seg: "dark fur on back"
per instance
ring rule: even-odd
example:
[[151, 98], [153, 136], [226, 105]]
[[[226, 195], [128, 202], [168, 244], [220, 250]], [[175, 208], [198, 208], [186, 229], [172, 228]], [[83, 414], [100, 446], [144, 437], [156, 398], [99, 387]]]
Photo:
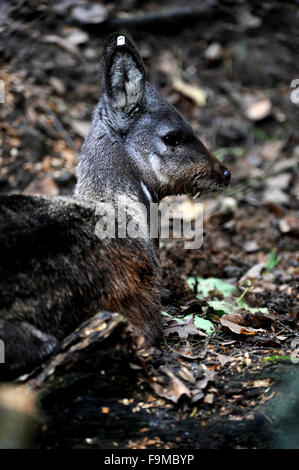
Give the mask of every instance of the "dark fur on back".
[[160, 332], [159, 276], [157, 267], [148, 259], [140, 242], [136, 239], [110, 239], [100, 240], [95, 233], [95, 226], [99, 218], [95, 214], [97, 203], [61, 197], [48, 197], [9, 195], [0, 195], [0, 338], [4, 340], [6, 357], [6, 368], [18, 369], [22, 366], [34, 364], [51, 351], [57, 342], [73, 331], [79, 324], [100, 310], [123, 313], [132, 323], [136, 332], [145, 334], [149, 343], [156, 339]]

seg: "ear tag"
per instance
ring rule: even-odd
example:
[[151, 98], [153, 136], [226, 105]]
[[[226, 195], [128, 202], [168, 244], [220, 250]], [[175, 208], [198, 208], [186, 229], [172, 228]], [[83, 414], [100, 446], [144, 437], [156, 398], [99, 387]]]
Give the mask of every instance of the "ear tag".
[[117, 46], [120, 46], [125, 44], [125, 36], [118, 36], [117, 39]]

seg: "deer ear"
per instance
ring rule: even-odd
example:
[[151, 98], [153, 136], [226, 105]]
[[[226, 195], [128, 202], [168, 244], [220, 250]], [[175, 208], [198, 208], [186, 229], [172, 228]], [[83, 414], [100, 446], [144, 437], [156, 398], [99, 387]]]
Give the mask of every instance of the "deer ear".
[[144, 92], [145, 74], [143, 63], [141, 58], [137, 50], [131, 40], [127, 36], [116, 34], [112, 34], [107, 41], [104, 52], [104, 87], [109, 100], [109, 104], [117, 111], [121, 111], [128, 114], [141, 100]]

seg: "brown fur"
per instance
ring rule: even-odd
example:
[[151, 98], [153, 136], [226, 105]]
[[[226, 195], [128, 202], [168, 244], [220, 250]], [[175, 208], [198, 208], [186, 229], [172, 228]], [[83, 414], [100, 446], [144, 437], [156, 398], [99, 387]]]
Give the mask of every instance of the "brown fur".
[[95, 233], [95, 226], [98, 221], [96, 214], [96, 203], [61, 197], [11, 196], [0, 195], [0, 286], [1, 290], [0, 307], [0, 338], [5, 342], [6, 369], [17, 371], [30, 367], [37, 363], [51, 351], [57, 343], [70, 333], [84, 321], [99, 311], [119, 312], [129, 319], [136, 334], [145, 336], [147, 345], [157, 341], [162, 329], [160, 314], [159, 273], [157, 265], [148, 257], [141, 242], [136, 239], [108, 239], [100, 240]]

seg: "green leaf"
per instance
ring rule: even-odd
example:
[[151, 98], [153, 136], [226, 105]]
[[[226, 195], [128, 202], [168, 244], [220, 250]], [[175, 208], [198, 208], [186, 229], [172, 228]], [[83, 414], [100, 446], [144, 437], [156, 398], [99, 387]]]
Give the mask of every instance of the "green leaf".
[[255, 126], [252, 126], [251, 129], [255, 135], [257, 135], [262, 141], [266, 142], [272, 140], [271, 136], [268, 134], [263, 130]]
[[233, 293], [236, 289], [236, 287], [222, 280], [223, 279], [213, 278], [214, 277], [204, 279], [199, 277], [195, 278], [191, 276], [187, 281], [190, 288], [193, 289], [195, 285], [197, 279], [197, 291], [198, 293], [197, 298], [203, 298], [208, 297], [210, 292], [216, 290], [222, 294], [223, 296], [227, 296]]
[[280, 255], [276, 257], [276, 252], [277, 251], [273, 250], [269, 253], [268, 258], [268, 259], [265, 265], [265, 269], [267, 273], [268, 273], [279, 263], [282, 258], [282, 256]]
[[236, 312], [242, 308], [245, 309], [251, 313], [253, 313], [260, 312], [265, 314], [269, 313], [268, 308], [253, 307], [249, 307], [245, 302], [241, 301], [234, 303], [230, 301], [225, 300], [221, 301], [218, 300], [214, 301], [209, 301], [207, 302], [210, 307], [220, 316], [224, 314], [231, 314]]
[[224, 301], [218, 300], [214, 300], [216, 301], [209, 301], [207, 302], [210, 307], [220, 316], [224, 315], [225, 314], [229, 314], [233, 313], [239, 309], [240, 307], [230, 302], [223, 300]]
[[212, 322], [208, 320], [202, 318], [197, 315], [193, 315], [191, 314], [183, 318], [178, 318], [168, 314], [167, 312], [163, 311], [161, 311], [162, 314], [169, 317], [178, 322], [184, 322], [187, 320], [185, 319], [191, 320], [193, 316], [193, 319], [195, 327], [200, 329], [206, 332], [206, 334], [210, 335], [215, 332], [215, 328]]
[[161, 314], [165, 316], [171, 317], [171, 315], [164, 311], [160, 311]]
[[244, 149], [241, 147], [235, 146], [237, 147], [228, 147], [220, 148], [214, 151], [214, 153], [219, 160], [221, 161], [228, 155], [232, 154], [238, 157], [242, 157], [244, 153]]
[[266, 307], [262, 308], [258, 307], [251, 307], [244, 303], [243, 304], [241, 308], [243, 308], [247, 310], [251, 313], [253, 313], [260, 312], [264, 314], [268, 314], [269, 312], [268, 308]]
[[206, 334], [210, 335], [215, 332], [215, 328], [213, 324], [210, 320], [207, 320], [202, 318], [197, 315], [190, 315], [189, 315], [184, 318], [186, 319], [191, 319], [192, 317], [193, 316], [194, 320], [194, 324], [196, 327], [197, 328], [203, 330]]
[[265, 361], [277, 362], [279, 360], [290, 360], [291, 362], [292, 358], [288, 356], [278, 355], [273, 355], [275, 356], [270, 356], [263, 359]]

